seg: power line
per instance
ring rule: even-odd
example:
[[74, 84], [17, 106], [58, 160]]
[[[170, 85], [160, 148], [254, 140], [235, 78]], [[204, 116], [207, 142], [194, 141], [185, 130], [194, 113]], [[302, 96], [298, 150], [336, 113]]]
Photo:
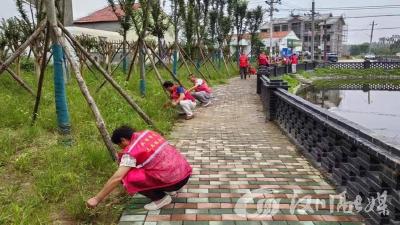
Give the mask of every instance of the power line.
[[[400, 29], [400, 27], [388, 27], [384, 28], [376, 28], [373, 30], [391, 30]], [[347, 31], [371, 31], [371, 30], [370, 28], [366, 28], [364, 29], [352, 29]]]
[[343, 18], [349, 19], [349, 18], [353, 19], [362, 18], [369, 18], [384, 17], [395, 17], [400, 16], [400, 14], [385, 14], [381, 15], [373, 15], [357, 16], [352, 16], [348, 17], [346, 16]]

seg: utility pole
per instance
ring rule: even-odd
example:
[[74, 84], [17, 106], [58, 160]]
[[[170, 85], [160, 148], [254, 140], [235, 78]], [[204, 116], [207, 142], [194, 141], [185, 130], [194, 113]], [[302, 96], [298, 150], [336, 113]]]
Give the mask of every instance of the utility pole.
[[370, 41], [369, 50], [369, 54], [371, 54], [372, 48], [372, 44], [374, 31], [375, 27], [377, 24], [376, 25], [375, 21], [373, 21], [371, 30]]
[[327, 62], [327, 39], [328, 35], [327, 24], [326, 19], [324, 25], [323, 29], [324, 33], [323, 31], [324, 48], [324, 62]]
[[311, 37], [311, 56], [313, 62], [315, 59], [315, 14], [316, 16], [315, 7], [315, 0], [312, 1], [311, 20], [312, 18], [311, 25], [312, 32]]
[[270, 40], [270, 56], [272, 59], [273, 55], [272, 47], [273, 37], [273, 16], [274, 12], [278, 12], [279, 10], [273, 5], [276, 4], [281, 4], [281, 0], [266, 0], [265, 2], [269, 7], [270, 8], [266, 10], [269, 12], [270, 20], [270, 30], [269, 34]]

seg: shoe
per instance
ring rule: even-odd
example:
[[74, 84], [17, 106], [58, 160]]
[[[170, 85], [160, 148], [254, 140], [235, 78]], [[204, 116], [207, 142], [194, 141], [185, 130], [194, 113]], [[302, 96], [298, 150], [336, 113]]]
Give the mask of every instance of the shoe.
[[177, 195], [177, 191], [173, 191], [171, 192], [165, 192], [166, 194], [172, 197], [176, 196]]
[[205, 103], [201, 106], [205, 107], [208, 107], [211, 103], [211, 101], [209, 101]]
[[189, 115], [191, 116], [186, 116], [185, 120], [186, 118], [186, 120], [190, 120], [194, 118], [194, 115]]
[[157, 201], [158, 203], [155, 202], [155, 201], [145, 205], [144, 208], [147, 210], [152, 211], [157, 210], [171, 203], [172, 201], [172, 199], [170, 195], [166, 195], [165, 197], [158, 201]]

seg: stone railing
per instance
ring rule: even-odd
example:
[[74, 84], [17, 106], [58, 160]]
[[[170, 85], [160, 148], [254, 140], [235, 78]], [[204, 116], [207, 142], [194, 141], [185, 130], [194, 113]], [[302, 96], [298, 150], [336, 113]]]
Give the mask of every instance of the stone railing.
[[361, 211], [360, 214], [364, 216], [367, 224], [400, 224], [400, 150], [384, 141], [370, 135], [370, 131], [352, 122], [331, 113], [287, 91], [288, 86], [283, 80], [271, 80], [264, 76], [259, 76], [257, 91], [261, 97], [266, 114], [266, 121], [274, 121], [299, 149], [306, 156], [319, 168], [324, 171], [327, 176], [337, 187], [338, 191], [346, 191], [349, 200], [355, 200], [358, 195], [365, 201], [361, 202], [365, 208], [368, 203], [367, 198], [376, 198], [378, 193], [387, 193], [387, 203], [389, 215], [379, 214], [377, 210], [369, 211]]
[[[291, 65], [270, 65], [272, 66], [268, 67], [269, 73], [270, 76], [274, 77], [292, 73], [292, 69]], [[304, 62], [297, 65], [297, 71], [304, 71], [313, 70], [317, 67], [318, 63], [316, 62]]]
[[384, 61], [373, 62], [367, 61], [363, 61], [365, 62], [348, 62], [330, 63], [322, 64], [324, 63], [319, 64], [319, 67], [321, 67], [333, 69], [399, 69], [400, 67], [400, 62]]

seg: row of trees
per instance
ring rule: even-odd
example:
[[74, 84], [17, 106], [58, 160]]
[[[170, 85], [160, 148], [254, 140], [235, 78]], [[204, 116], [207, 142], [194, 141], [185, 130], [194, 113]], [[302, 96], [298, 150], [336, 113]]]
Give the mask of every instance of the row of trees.
[[[199, 58], [201, 53], [198, 51], [206, 47], [211, 52], [219, 50], [225, 50], [225, 53], [229, 53], [229, 47], [234, 33], [238, 34], [237, 43], [237, 52], [240, 52], [239, 44], [245, 32], [250, 32], [252, 46], [256, 46], [255, 43], [259, 43], [258, 35], [258, 31], [263, 21], [263, 17], [264, 11], [261, 6], [254, 9], [248, 9], [248, 1], [240, 0], [170, 0], [171, 10], [171, 15], [165, 13], [166, 0], [152, 0], [148, 1], [140, 0], [108, 0], [109, 5], [113, 8], [114, 12], [117, 16], [121, 25], [121, 33], [125, 39], [128, 31], [133, 28], [141, 39], [145, 33], [158, 37], [159, 55], [163, 55], [164, 52], [161, 40], [165, 37], [165, 33], [172, 25], [176, 33], [179, 38], [176, 42], [181, 42], [185, 47], [186, 52], [193, 58]], [[179, 51], [176, 45], [174, 50]]]
[[[244, 33], [250, 33], [251, 39], [252, 51], [257, 51], [260, 47], [260, 42], [258, 36], [258, 31], [263, 19], [264, 10], [260, 6], [254, 9], [249, 9], [247, 0], [168, 0], [171, 7], [170, 16], [166, 12], [167, 0], [105, 0], [111, 6], [118, 18], [121, 26], [121, 33], [125, 41], [122, 47], [122, 55], [130, 54], [126, 40], [128, 31], [133, 29], [138, 35], [140, 40], [150, 34], [158, 38], [158, 53], [161, 58], [165, 57], [168, 46], [163, 45], [163, 40], [168, 29], [175, 29], [178, 36], [176, 45], [182, 44], [187, 54], [193, 59], [200, 59], [202, 52], [219, 56], [226, 55], [231, 56], [230, 46], [233, 36], [237, 33], [236, 53], [240, 52], [240, 43]], [[16, 5], [21, 16], [0, 21], [0, 59], [4, 59], [7, 55], [16, 50], [19, 46], [38, 27], [38, 22], [44, 18], [43, 5], [40, 1], [29, 3], [28, 11], [24, 6], [25, 2], [21, 0], [16, 0]], [[45, 36], [43, 32], [30, 46], [29, 56], [33, 55], [36, 73], [39, 77]], [[16, 61], [16, 73], [20, 75], [20, 56]], [[139, 51], [139, 63], [144, 65], [143, 51]], [[127, 60], [123, 60], [123, 70], [127, 72]], [[175, 46], [175, 51], [179, 53], [179, 47]], [[63, 1], [56, 0], [57, 5]], [[59, 8], [60, 13], [63, 10]]]
[[[394, 55], [400, 52], [400, 41], [397, 41], [392, 44], [388, 45], [383, 45], [373, 44], [371, 47], [371, 52], [377, 55], [385, 55], [387, 56]], [[350, 55], [355, 56], [366, 54], [369, 52], [370, 48], [370, 44], [368, 43], [364, 43], [356, 45], [351, 45], [349, 51], [350, 51]]]

